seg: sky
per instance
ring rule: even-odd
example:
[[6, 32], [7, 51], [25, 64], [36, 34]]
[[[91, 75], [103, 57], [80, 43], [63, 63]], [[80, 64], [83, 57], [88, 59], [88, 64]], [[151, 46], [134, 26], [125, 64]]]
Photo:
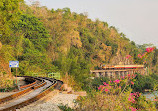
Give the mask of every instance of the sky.
[[[70, 8], [72, 12], [83, 13], [88, 13], [88, 18], [92, 19], [93, 20], [98, 19], [102, 21], [107, 22], [110, 26], [114, 26], [120, 31], [118, 32], [123, 32], [126, 36], [128, 38], [132, 41], [133, 41], [137, 44], [141, 45], [143, 44], [147, 44], [151, 43], [158, 48], [158, 0], [37, 0], [39, 1], [41, 6], [45, 6], [49, 9], [55, 9], [68, 7]], [[31, 2], [29, 1], [36, 1], [34, 0], [25, 0], [27, 4]]]

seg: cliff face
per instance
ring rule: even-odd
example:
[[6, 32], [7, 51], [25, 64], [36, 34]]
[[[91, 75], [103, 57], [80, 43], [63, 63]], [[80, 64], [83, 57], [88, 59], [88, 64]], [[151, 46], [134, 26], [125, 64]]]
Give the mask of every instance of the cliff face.
[[111, 64], [116, 65], [124, 65], [122, 64], [127, 65], [134, 64], [132, 56], [131, 58], [129, 54], [129, 58], [128, 55], [126, 55], [122, 54], [120, 50], [118, 48], [118, 52], [117, 50], [116, 56], [114, 56], [111, 62]]

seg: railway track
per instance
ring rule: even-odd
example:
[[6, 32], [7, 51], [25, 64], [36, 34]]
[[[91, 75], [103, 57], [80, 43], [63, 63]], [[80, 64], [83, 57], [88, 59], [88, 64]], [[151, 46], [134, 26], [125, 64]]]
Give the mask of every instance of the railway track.
[[18, 109], [31, 103], [38, 100], [49, 93], [50, 92], [54, 89], [56, 89], [60, 90], [60, 89], [62, 86], [63, 82], [59, 80], [54, 79], [45, 77], [39, 77], [37, 78], [25, 76], [25, 78], [31, 79], [32, 83], [21, 87], [22, 90], [16, 93], [6, 97], [0, 99], [0, 111], [10, 111], [10, 110], [12, 111]]

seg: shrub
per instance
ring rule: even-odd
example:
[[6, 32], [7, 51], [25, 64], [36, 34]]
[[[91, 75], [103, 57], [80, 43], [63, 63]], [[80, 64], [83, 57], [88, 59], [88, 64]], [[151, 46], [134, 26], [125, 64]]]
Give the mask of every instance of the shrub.
[[80, 97], [79, 99], [79, 103], [80, 107], [75, 110], [83, 110], [87, 111], [91, 110], [102, 111], [107, 110], [105, 111], [120, 110], [129, 110], [133, 111], [140, 110], [149, 110], [156, 111], [155, 103], [149, 100], [148, 100], [138, 92], [133, 92], [131, 86], [133, 86], [135, 81], [135, 79], [134, 79], [136, 75], [128, 75], [128, 76], [119, 80], [119, 79], [113, 81], [103, 82], [103, 85], [100, 85], [98, 88], [99, 91], [93, 92], [86, 97]]

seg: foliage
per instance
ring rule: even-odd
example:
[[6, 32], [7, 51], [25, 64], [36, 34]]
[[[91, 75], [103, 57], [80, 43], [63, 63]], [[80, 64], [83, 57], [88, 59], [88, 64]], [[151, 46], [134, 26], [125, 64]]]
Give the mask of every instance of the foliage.
[[[128, 92], [125, 92], [121, 95], [105, 94], [100, 92], [96, 92], [91, 95], [90, 95], [86, 97], [82, 97], [78, 100], [78, 104], [81, 106], [74, 110], [80, 111], [82, 110], [87, 111], [91, 110], [100, 111], [111, 111], [115, 110], [126, 111], [135, 111], [140, 110], [147, 111], [149, 110], [156, 111], [156, 109], [154, 104], [155, 103], [149, 100], [147, 102], [144, 96], [137, 96], [133, 99], [131, 99], [134, 100], [134, 104], [133, 101], [129, 98], [131, 98], [131, 94], [134, 94], [129, 92], [131, 91], [126, 91]], [[114, 88], [113, 90], [115, 90]]]
[[154, 74], [150, 75], [143, 75], [137, 74], [136, 79], [135, 77], [136, 80], [134, 86], [132, 86], [133, 90], [139, 92], [144, 92], [145, 88], [146, 89], [156, 90], [156, 87], [158, 83], [158, 80], [157, 75]]
[[12, 32], [10, 28], [11, 25], [12, 27], [12, 22], [15, 22], [18, 18], [20, 14], [19, 5], [20, 2], [23, 2], [23, 0], [1, 0], [0, 3], [0, 34], [2, 34], [0, 37], [0, 38], [2, 42], [3, 43], [11, 41], [8, 39], [10, 39], [9, 35], [12, 34], [9, 32]]
[[[92, 80], [91, 85], [92, 87], [89, 88], [96, 90], [97, 91], [100, 84], [104, 83], [102, 82], [107, 82], [108, 84], [109, 78], [101, 77], [99, 78], [94, 78], [94, 80]], [[89, 82], [90, 82], [90, 81], [89, 80]]]
[[0, 72], [0, 81], [1, 79], [0, 84], [0, 89], [8, 89], [14, 86], [14, 82], [11, 77], [10, 77], [5, 73], [7, 72]]
[[48, 36], [49, 38], [48, 32], [40, 21], [36, 17], [28, 15], [29, 14], [22, 14], [19, 21], [14, 24], [14, 29], [16, 33], [18, 31], [23, 33], [24, 38], [25, 38], [29, 41], [31, 41], [34, 46], [37, 50], [41, 50], [43, 49], [44, 51], [48, 44]]
[[101, 111], [105, 110], [109, 111], [114, 110], [119, 110], [124, 111], [129, 110], [133, 111], [142, 110], [146, 111], [147, 110], [151, 110], [156, 111], [156, 106], [154, 101], [146, 100], [147, 99], [138, 92], [132, 92], [131, 85], [132, 87], [135, 83], [136, 82], [134, 78], [137, 76], [135, 75], [128, 75], [127, 77], [107, 82], [103, 82], [103, 85], [101, 85], [97, 88], [100, 90], [96, 92], [92, 91], [87, 97], [82, 97], [78, 100], [79, 106], [76, 110], [86, 110], [84, 111], [93, 110]]
[[58, 107], [63, 111], [75, 111], [69, 107], [67, 106], [69, 105], [59, 105]]

